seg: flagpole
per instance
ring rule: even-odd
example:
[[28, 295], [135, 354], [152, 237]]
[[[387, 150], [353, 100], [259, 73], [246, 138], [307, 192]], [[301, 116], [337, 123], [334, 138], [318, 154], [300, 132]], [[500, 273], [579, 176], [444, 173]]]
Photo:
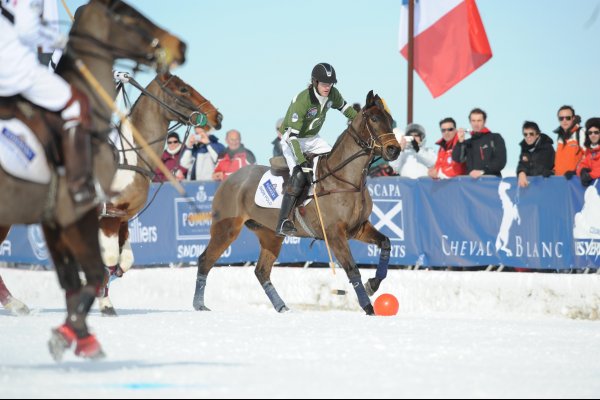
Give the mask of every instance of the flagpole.
[[414, 0], [408, 0], [408, 66], [407, 89], [407, 125], [413, 122], [413, 98], [414, 54]]

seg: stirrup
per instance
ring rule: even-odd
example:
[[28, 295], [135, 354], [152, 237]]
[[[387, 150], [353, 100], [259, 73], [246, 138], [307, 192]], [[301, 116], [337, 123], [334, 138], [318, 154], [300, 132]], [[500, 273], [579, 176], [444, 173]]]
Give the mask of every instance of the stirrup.
[[122, 218], [127, 216], [127, 212], [114, 206], [112, 203], [103, 202], [101, 205], [99, 212], [99, 216], [100, 218], [105, 217]]
[[276, 231], [276, 235], [280, 237], [291, 236], [295, 236], [297, 233], [297, 231], [293, 223], [293, 222], [288, 219], [284, 219], [279, 225]]

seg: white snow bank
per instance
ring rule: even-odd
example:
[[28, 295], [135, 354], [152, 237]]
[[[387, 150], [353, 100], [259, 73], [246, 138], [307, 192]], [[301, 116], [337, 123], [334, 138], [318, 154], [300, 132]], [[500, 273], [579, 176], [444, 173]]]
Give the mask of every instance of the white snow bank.
[[[600, 275], [478, 272], [450, 272], [391, 270], [375, 297], [382, 293], [392, 293], [399, 299], [401, 314], [453, 313], [480, 316], [514, 317], [547, 316], [600, 320]], [[146, 309], [157, 306], [162, 309], [190, 310], [192, 306], [196, 268], [152, 268], [148, 269], [134, 269], [111, 285], [111, 297], [116, 309]], [[356, 297], [342, 270], [336, 269], [335, 277], [329, 269], [274, 267], [271, 281], [290, 308], [301, 310], [327, 310], [336, 309], [360, 311]], [[238, 310], [246, 308], [271, 310], [271, 306], [255, 276], [253, 267], [216, 267], [209, 274], [206, 292], [206, 305], [213, 310]], [[34, 307], [64, 307], [63, 295], [53, 271], [25, 271], [2, 268], [0, 273], [14, 296]], [[374, 270], [362, 270], [363, 281], [373, 276]], [[333, 289], [345, 289], [348, 294], [344, 296], [331, 294]]]

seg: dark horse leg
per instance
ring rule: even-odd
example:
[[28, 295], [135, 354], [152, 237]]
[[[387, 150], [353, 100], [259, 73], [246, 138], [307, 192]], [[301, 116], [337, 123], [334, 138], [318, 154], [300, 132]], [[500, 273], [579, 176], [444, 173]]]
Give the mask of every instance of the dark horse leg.
[[[28, 307], [21, 301], [13, 297], [3, 281], [2, 277], [0, 277], [0, 304], [7, 310], [16, 315], [27, 315], [30, 311]], [[0, 227], [0, 244], [7, 238], [10, 227]]]
[[270, 280], [270, 276], [273, 265], [280, 252], [284, 237], [277, 236], [271, 229], [264, 228], [266, 227], [252, 223], [246, 223], [246, 226], [254, 232], [258, 237], [261, 247], [259, 258], [255, 270], [255, 274], [260, 283], [276, 311], [281, 313], [289, 310], [277, 292]]
[[365, 288], [368, 295], [371, 296], [378, 290], [382, 280], [386, 278], [387, 274], [391, 248], [391, 246], [389, 238], [381, 233], [368, 221], [366, 221], [354, 238], [355, 239], [368, 244], [376, 244], [381, 250], [379, 262], [377, 268], [375, 277], [369, 279], [365, 285]]
[[211, 229], [211, 238], [205, 250], [198, 258], [198, 265], [196, 285], [193, 301], [193, 306], [195, 310], [202, 311], [211, 311], [205, 306], [204, 295], [208, 275], [214, 264], [231, 243], [237, 238], [242, 228], [244, 220], [240, 217], [234, 217], [221, 220], [212, 224]]
[[[98, 236], [98, 219], [96, 210], [92, 209], [78, 221], [65, 228], [59, 228], [43, 225], [46, 240], [53, 259], [60, 284], [65, 291], [67, 310], [67, 318], [63, 325], [55, 329], [49, 342], [49, 346], [52, 356], [58, 361], [62, 358], [64, 351], [76, 343], [75, 354], [82, 357], [95, 359], [103, 357], [104, 353], [94, 335], [90, 335], [86, 322], [87, 315], [99, 291], [104, 285], [107, 278], [101, 258]], [[85, 275], [86, 282], [83, 286], [78, 274], [80, 266]]]
[[346, 234], [346, 228], [343, 223], [339, 223], [327, 230], [327, 234], [332, 251], [341, 265], [344, 269], [348, 277], [350, 282], [356, 293], [359, 304], [364, 311], [369, 315], [374, 315], [374, 310], [361, 279], [361, 274], [352, 256]]

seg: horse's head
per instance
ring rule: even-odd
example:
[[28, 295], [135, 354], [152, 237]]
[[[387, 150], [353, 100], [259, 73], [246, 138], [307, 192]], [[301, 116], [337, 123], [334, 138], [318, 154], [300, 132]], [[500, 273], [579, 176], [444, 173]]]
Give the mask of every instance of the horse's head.
[[[192, 87], [177, 76], [167, 73], [157, 75], [155, 80], [160, 86], [164, 95], [162, 100], [177, 112], [177, 118], [181, 122], [196, 126], [203, 126], [207, 124], [212, 128], [217, 130], [221, 129], [222, 115], [213, 104]], [[180, 116], [186, 116], [187, 121], [181, 120]]]
[[166, 72], [169, 68], [185, 63], [186, 44], [175, 36], [157, 26], [138, 11], [121, 0], [91, 0], [87, 5], [80, 7], [77, 11], [70, 35], [70, 44], [75, 53], [92, 54], [100, 58], [127, 58], [145, 65], [152, 65], [159, 72]]
[[375, 155], [381, 156], [388, 161], [392, 161], [398, 158], [401, 148], [392, 130], [392, 125], [393, 119], [387, 107], [382, 99], [371, 90], [367, 95], [366, 104], [352, 123], [352, 127], [358, 136], [357, 140], [359, 145], [365, 149], [372, 149]]

